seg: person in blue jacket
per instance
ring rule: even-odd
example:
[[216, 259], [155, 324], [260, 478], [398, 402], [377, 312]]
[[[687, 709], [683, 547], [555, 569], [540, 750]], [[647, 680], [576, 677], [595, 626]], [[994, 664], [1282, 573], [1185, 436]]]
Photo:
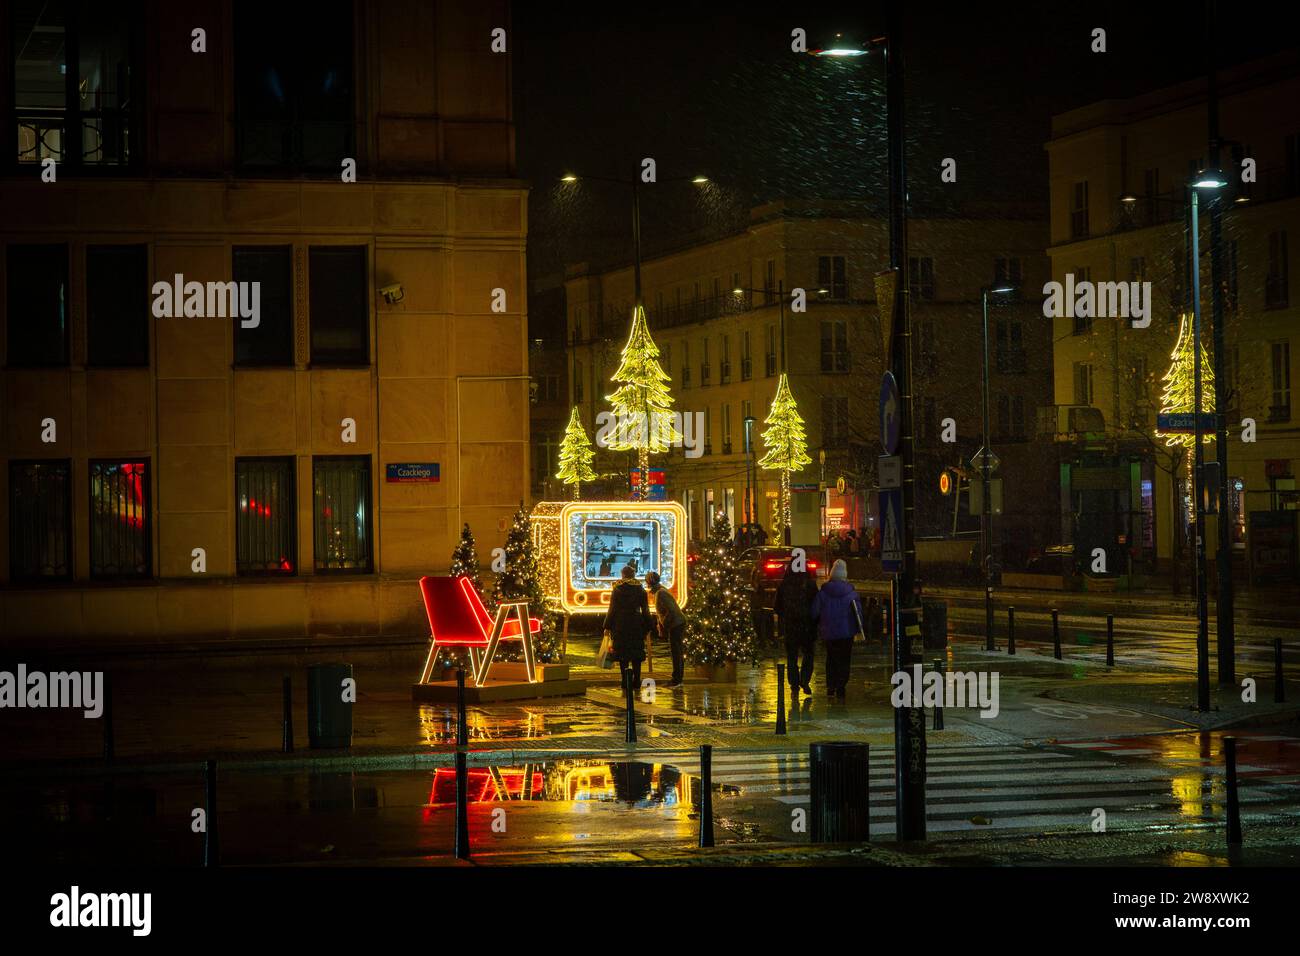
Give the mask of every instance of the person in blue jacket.
[[813, 602], [812, 615], [818, 625], [818, 635], [826, 645], [826, 663], [825, 668], [827, 693], [844, 700], [849, 679], [853, 637], [860, 632], [863, 612], [860, 596], [847, 579], [847, 567], [844, 560], [838, 559], [832, 566], [831, 579], [822, 586]]

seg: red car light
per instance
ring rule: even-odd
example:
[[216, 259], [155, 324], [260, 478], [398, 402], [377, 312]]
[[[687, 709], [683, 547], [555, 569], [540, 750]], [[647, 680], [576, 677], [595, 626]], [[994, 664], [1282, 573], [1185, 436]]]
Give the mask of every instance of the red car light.
[[807, 567], [811, 570], [816, 570], [820, 566], [817, 562], [813, 561], [807, 561]]
[[779, 570], [784, 567], [784, 562], [776, 561], [767, 561], [764, 565], [765, 570]]

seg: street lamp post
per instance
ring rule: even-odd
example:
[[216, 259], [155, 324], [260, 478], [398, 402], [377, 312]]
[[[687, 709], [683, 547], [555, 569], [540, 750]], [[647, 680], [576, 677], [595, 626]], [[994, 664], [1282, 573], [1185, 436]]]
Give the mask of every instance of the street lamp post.
[[1015, 286], [1004, 284], [994, 287], [985, 287], [981, 290], [982, 322], [982, 445], [980, 453], [980, 462], [982, 485], [981, 512], [981, 555], [985, 570], [985, 624], [986, 650], [994, 651], [993, 613], [994, 568], [992, 538], [991, 482], [990, 391], [989, 341], [989, 296], [1014, 293]]
[[[783, 375], [786, 371], [786, 338], [784, 282], [783, 277], [777, 280], [777, 288], [776, 293], [779, 310], [780, 363], [779, 372]], [[742, 296], [747, 292], [752, 294], [761, 293], [766, 296], [771, 294], [771, 289], [760, 289], [738, 286], [731, 291], [738, 296]], [[750, 482], [750, 470], [752, 466], [754, 473], [752, 485], [757, 490], [756, 466], [750, 464], [751, 459], [747, 459], [746, 475], [747, 487]], [[783, 516], [782, 525], [783, 542], [790, 545], [790, 529]], [[747, 432], [747, 453], [749, 449], [749, 440]], [[746, 418], [746, 422], [752, 422], [753, 418]], [[756, 506], [754, 510], [756, 516]]]
[[746, 527], [746, 535], [750, 533], [753, 520], [753, 513], [751, 472], [753, 459], [752, 450], [752, 428], [755, 421], [753, 415], [748, 415], [743, 419], [746, 460], [746, 482], [744, 516]]

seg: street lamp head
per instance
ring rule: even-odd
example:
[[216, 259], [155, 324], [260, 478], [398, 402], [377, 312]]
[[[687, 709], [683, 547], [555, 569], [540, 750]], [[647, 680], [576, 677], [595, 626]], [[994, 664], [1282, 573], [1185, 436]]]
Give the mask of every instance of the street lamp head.
[[576, 182], [578, 178], [575, 174], [569, 173], [561, 177], [561, 181], [567, 183], [571, 183]]
[[822, 57], [847, 58], [865, 55], [870, 51], [844, 39], [841, 33], [836, 33], [834, 41], [829, 48], [809, 51], [812, 55]]
[[690, 181], [694, 184], [700, 185], [709, 183], [708, 177], [701, 175], [697, 175]]
[[1227, 181], [1221, 172], [1215, 169], [1209, 169], [1201, 172], [1194, 180], [1192, 184], [1194, 188], [1201, 189], [1219, 189], [1227, 186]]
[[733, 294], [739, 296], [743, 295], [744, 291], [745, 290], [741, 287], [738, 286], [732, 290]]
[[986, 291], [991, 294], [1011, 294], [1018, 292], [1018, 286], [1008, 283], [998, 283]]
[[1120, 202], [1127, 204], [1137, 203], [1139, 197], [1135, 194], [1131, 193], [1126, 193], [1120, 196]]

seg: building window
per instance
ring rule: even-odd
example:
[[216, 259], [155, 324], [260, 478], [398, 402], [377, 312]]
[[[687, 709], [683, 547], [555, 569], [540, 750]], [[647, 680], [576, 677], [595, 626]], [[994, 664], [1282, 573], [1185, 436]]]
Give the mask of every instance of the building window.
[[828, 448], [840, 448], [848, 444], [848, 398], [840, 396], [822, 396], [822, 446]]
[[243, 320], [233, 320], [235, 365], [239, 367], [292, 367], [294, 363], [294, 336], [291, 246], [235, 246], [232, 251], [232, 277], [239, 288], [252, 289], [252, 283], [258, 283], [258, 325], [245, 328]]
[[821, 371], [826, 372], [848, 372], [850, 368], [850, 358], [847, 345], [847, 323], [843, 321], [822, 321], [820, 325], [821, 339]]
[[681, 388], [685, 389], [691, 387], [691, 371], [689, 341], [683, 340], [682, 348]]
[[765, 301], [766, 304], [771, 304], [775, 301], [777, 284], [776, 277], [775, 260], [769, 258], [766, 263], [764, 283]]
[[133, 114], [142, 100], [138, 93], [143, 74], [139, 68], [140, 15], [125, 8], [82, 0], [17, 0], [9, 24], [13, 29], [14, 96], [18, 162], [36, 164], [52, 158], [63, 168], [129, 166], [140, 140]]
[[1272, 393], [1269, 422], [1289, 422], [1291, 417], [1290, 392], [1289, 340], [1285, 340], [1271, 343], [1271, 367]]
[[148, 462], [137, 461], [90, 461], [90, 572], [92, 577], [133, 578], [150, 577], [152, 573]]
[[311, 340], [311, 360], [313, 365], [362, 366], [369, 364], [369, 314], [367, 288], [367, 248], [363, 246], [347, 247], [311, 247], [309, 255]]
[[1265, 308], [1286, 308], [1289, 302], [1288, 287], [1288, 266], [1287, 233], [1284, 229], [1268, 234], [1268, 269], [1265, 282]]
[[935, 299], [935, 285], [933, 263], [932, 257], [909, 257], [909, 294], [916, 298], [930, 300]]
[[71, 473], [69, 460], [42, 460], [38, 461], [11, 461], [9, 468], [9, 525], [10, 577], [12, 581], [66, 580], [71, 578]]
[[998, 321], [996, 325], [996, 363], [998, 372], [1006, 374], [1020, 374], [1025, 372], [1027, 366], [1026, 357], [1023, 347], [1023, 330], [1022, 323], [1015, 321]]
[[743, 330], [742, 335], [741, 376], [742, 381], [749, 381], [752, 377], [752, 366], [751, 333], [749, 330]]
[[[1093, 319], [1091, 315], [1081, 317], [1076, 311], [1073, 320], [1073, 334], [1078, 335], [1091, 333], [1093, 325]], [[1074, 272], [1076, 289], [1083, 283], [1090, 283], [1090, 267], [1078, 266]]]
[[302, 28], [301, 13], [291, 5], [282, 7], [253, 0], [238, 0], [234, 10], [235, 123], [237, 162], [244, 168], [327, 171], [338, 177], [340, 157], [355, 157], [354, 140], [353, 66], [354, 20], [351, 0], [320, 0], [313, 7], [312, 43], [285, 42]]
[[711, 373], [709, 351], [709, 340], [707, 336], [703, 339], [703, 352], [701, 368], [700, 382], [701, 386], [707, 386], [711, 384]]
[[730, 403], [724, 403], [721, 408], [722, 428], [723, 454], [731, 454], [732, 450], [732, 417], [730, 411]]
[[52, 245], [10, 245], [7, 250], [7, 362], [10, 367], [43, 367], [66, 366], [68, 362], [68, 252], [66, 244]]
[[317, 571], [349, 571], [368, 572], [372, 570], [371, 529], [371, 465], [369, 456], [325, 456], [313, 458], [314, 563]]
[[704, 443], [703, 454], [707, 455], [712, 454], [712, 443], [711, 438], [712, 434], [711, 423], [711, 408], [706, 405], [704, 409]]
[[767, 346], [765, 356], [765, 373], [767, 377], [775, 376], [777, 369], [777, 327], [773, 324], [767, 325]]
[[845, 262], [845, 256], [820, 256], [818, 262], [818, 290], [832, 299], [844, 299], [848, 298]]
[[[742, 431], [746, 428], [745, 424], [746, 420], [752, 418], [752, 401], [747, 399], [741, 401], [741, 419]], [[748, 432], [744, 433], [743, 437], [746, 444], [744, 449], [747, 453], [753, 447], [757, 422], [755, 421], [750, 424]]]
[[545, 431], [536, 436], [533, 449], [533, 486], [540, 488], [552, 477], [558, 469], [558, 453], [559, 443], [554, 435]]
[[1071, 239], [1083, 238], [1089, 236], [1088, 181], [1073, 183], [1071, 210]]
[[109, 246], [88, 246], [86, 251], [87, 315], [87, 361], [89, 365], [101, 367], [140, 367], [149, 365], [149, 319], [151, 304], [148, 277], [147, 247], [143, 245], [113, 245]]
[[730, 383], [731, 373], [729, 346], [729, 336], [724, 333], [721, 337], [720, 383], [721, 384], [726, 384]]
[[1021, 268], [1021, 260], [1017, 257], [1007, 257], [995, 259], [995, 269], [994, 284], [998, 287], [1010, 286], [1017, 289], [1020, 285], [1022, 279]]
[[584, 401], [584, 386], [583, 375], [584, 371], [582, 363], [575, 359], [574, 366], [573, 391], [573, 398], [575, 405]]
[[236, 459], [235, 476], [236, 572], [242, 575], [277, 574], [294, 574], [297, 566], [296, 553], [297, 532], [294, 458], [289, 457]]
[[671, 355], [671, 343], [665, 343], [660, 349], [660, 365], [663, 370], [670, 375], [672, 366]]
[[1073, 369], [1074, 395], [1074, 405], [1086, 406], [1092, 404], [1092, 365], [1087, 363], [1074, 363]]

